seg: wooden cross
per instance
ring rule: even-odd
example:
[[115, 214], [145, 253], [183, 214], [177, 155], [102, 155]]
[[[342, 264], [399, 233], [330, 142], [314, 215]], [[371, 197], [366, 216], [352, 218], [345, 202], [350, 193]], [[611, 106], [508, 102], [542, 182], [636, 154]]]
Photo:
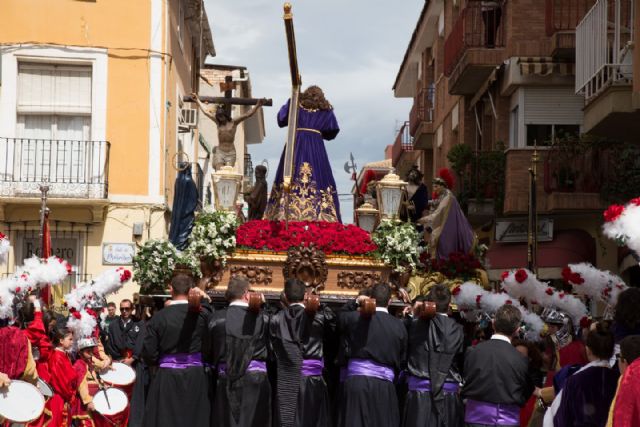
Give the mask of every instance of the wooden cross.
[[[223, 97], [200, 96], [200, 100], [204, 102], [224, 105], [227, 113], [231, 116], [231, 107], [234, 105], [243, 105], [248, 106], [257, 104], [258, 100], [257, 98], [243, 98], [233, 97], [233, 92], [237, 83], [232, 80], [232, 76], [226, 76], [225, 81], [219, 83], [221, 92], [225, 92]], [[273, 106], [273, 101], [269, 98], [262, 98], [263, 106]], [[183, 96], [183, 102], [195, 102], [195, 99], [191, 95]]]

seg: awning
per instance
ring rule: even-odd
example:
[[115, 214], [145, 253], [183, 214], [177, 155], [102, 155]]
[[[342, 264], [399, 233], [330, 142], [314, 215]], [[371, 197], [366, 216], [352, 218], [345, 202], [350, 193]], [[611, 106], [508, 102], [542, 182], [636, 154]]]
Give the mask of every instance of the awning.
[[[594, 238], [587, 231], [575, 229], [577, 230], [557, 230], [552, 241], [538, 243], [537, 264], [539, 268], [561, 268], [571, 263], [589, 262], [595, 265], [596, 251]], [[487, 252], [486, 257], [492, 270], [504, 270], [514, 268], [527, 267], [527, 243], [507, 243], [493, 242]]]
[[494, 69], [487, 78], [482, 84], [479, 89], [468, 104], [468, 110], [470, 111], [475, 105], [484, 95], [492, 84], [497, 78], [497, 69]]
[[575, 64], [566, 62], [554, 62], [552, 57], [520, 57], [518, 61], [519, 63], [520, 71], [522, 75], [538, 75], [547, 76], [552, 74], [567, 75], [575, 75]]

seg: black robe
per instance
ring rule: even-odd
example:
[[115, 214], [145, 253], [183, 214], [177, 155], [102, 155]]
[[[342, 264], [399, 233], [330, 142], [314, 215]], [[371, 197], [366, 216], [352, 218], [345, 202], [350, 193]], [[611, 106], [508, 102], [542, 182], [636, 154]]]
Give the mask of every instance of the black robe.
[[[530, 397], [534, 389], [533, 381], [528, 371], [528, 360], [509, 343], [505, 341], [496, 339], [489, 339], [466, 351], [464, 363], [464, 374], [465, 384], [462, 390], [462, 398], [495, 404], [523, 406]], [[472, 427], [477, 425], [468, 423], [466, 425]]]
[[277, 426], [288, 427], [329, 427], [331, 424], [329, 396], [326, 382], [322, 376], [304, 376], [300, 375], [303, 358], [321, 360], [325, 359], [324, 341], [335, 336], [336, 317], [329, 307], [322, 307], [313, 317], [307, 314], [303, 306], [294, 305], [275, 314], [270, 321], [270, 337], [277, 364], [277, 392], [274, 418]]
[[[188, 367], [183, 369], [159, 368], [151, 382], [145, 408], [144, 425], [150, 427], [173, 427], [178, 426], [209, 427], [211, 410], [212, 390], [209, 369], [205, 367]], [[143, 347], [143, 357], [148, 366], [157, 366], [161, 356], [175, 354], [194, 354], [203, 352], [203, 339], [206, 335], [211, 309], [204, 303], [200, 313], [189, 312], [187, 304], [173, 304], [159, 311], [147, 322], [146, 334]]]
[[[355, 359], [366, 359], [393, 369], [397, 375], [404, 366], [407, 346], [407, 330], [401, 321], [385, 312], [378, 311], [370, 318], [362, 317], [359, 312], [341, 312], [338, 318], [338, 328], [341, 335], [342, 355], [346, 360]], [[400, 413], [398, 399], [394, 383], [381, 379], [365, 376], [352, 376], [344, 381], [341, 394], [337, 425], [341, 427], [396, 427], [400, 425]]]
[[408, 427], [420, 426], [447, 427], [461, 426], [464, 422], [464, 408], [459, 393], [444, 393], [443, 386], [445, 382], [459, 383], [461, 379], [460, 373], [461, 369], [460, 362], [463, 349], [464, 335], [462, 326], [453, 319], [443, 315], [439, 314], [431, 320], [412, 319], [408, 322], [409, 340], [407, 368], [408, 374], [420, 378], [429, 379], [431, 386], [431, 392], [409, 391], [406, 396], [403, 418], [403, 426]]
[[231, 306], [226, 309], [217, 311], [212, 315], [208, 328], [207, 359], [215, 368], [223, 361], [226, 365], [226, 375], [218, 375], [215, 396], [211, 426], [216, 427], [265, 427], [271, 425], [271, 387], [266, 372], [245, 372], [251, 360], [268, 361], [268, 346], [267, 335], [268, 317], [263, 313], [253, 313], [243, 306]]
[[137, 427], [142, 425], [145, 406], [145, 397], [149, 379], [148, 370], [142, 359], [142, 352], [145, 330], [145, 325], [143, 321], [139, 321], [132, 318], [126, 326], [119, 315], [109, 323], [107, 330], [108, 336], [105, 347], [107, 354], [117, 361], [124, 359], [128, 353], [132, 353], [134, 360], [131, 366], [136, 371], [136, 382], [131, 393], [129, 427]]

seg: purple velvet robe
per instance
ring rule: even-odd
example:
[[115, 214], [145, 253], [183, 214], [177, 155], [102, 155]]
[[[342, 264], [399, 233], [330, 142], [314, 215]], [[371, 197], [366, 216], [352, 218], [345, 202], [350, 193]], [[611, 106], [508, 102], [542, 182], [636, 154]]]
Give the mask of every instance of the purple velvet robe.
[[[333, 110], [324, 110], [312, 111], [299, 107], [296, 143], [294, 157], [294, 166], [291, 192], [289, 196], [289, 207], [288, 220], [293, 221], [318, 221], [341, 222], [338, 194], [330, 163], [325, 149], [323, 140], [332, 140], [338, 135], [339, 127]], [[264, 217], [269, 220], [285, 220], [285, 197], [283, 186], [284, 150], [283, 150]], [[280, 110], [277, 117], [279, 126], [284, 127], [288, 125], [289, 101]]]
[[554, 427], [605, 427], [607, 421], [609, 409], [617, 389], [618, 371], [605, 367], [593, 366], [573, 375], [567, 380], [562, 392], [562, 400], [554, 419]]

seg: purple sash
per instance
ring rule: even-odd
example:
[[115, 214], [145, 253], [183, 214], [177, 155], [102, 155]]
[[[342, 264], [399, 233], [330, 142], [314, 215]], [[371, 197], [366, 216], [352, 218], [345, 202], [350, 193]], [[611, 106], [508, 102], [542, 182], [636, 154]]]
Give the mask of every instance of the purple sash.
[[[267, 371], [266, 362], [257, 360], [251, 360], [245, 372], [261, 372], [266, 373]], [[219, 362], [218, 367], [218, 375], [226, 375], [226, 368], [227, 366], [225, 362]]]
[[477, 401], [467, 398], [465, 414], [465, 422], [469, 423], [499, 426], [518, 426], [520, 422], [520, 409], [518, 405], [497, 404]]
[[[431, 385], [430, 380], [410, 375], [409, 374], [407, 383], [409, 391], [426, 392], [431, 392]], [[446, 381], [443, 386], [443, 391], [446, 393], [454, 394], [458, 392], [460, 387], [458, 383]]]
[[206, 365], [202, 360], [202, 353], [177, 353], [175, 354], [169, 354], [161, 356], [159, 360], [159, 368], [180, 369], [185, 369], [191, 367], [202, 367]]
[[321, 376], [324, 366], [324, 361], [320, 359], [305, 359], [302, 361], [301, 372], [302, 376], [308, 377], [309, 376]]
[[387, 381], [393, 382], [395, 376], [393, 370], [387, 366], [383, 365], [367, 359], [351, 359], [348, 363], [348, 368], [346, 377], [347, 379], [353, 376], [364, 376], [376, 378]]

